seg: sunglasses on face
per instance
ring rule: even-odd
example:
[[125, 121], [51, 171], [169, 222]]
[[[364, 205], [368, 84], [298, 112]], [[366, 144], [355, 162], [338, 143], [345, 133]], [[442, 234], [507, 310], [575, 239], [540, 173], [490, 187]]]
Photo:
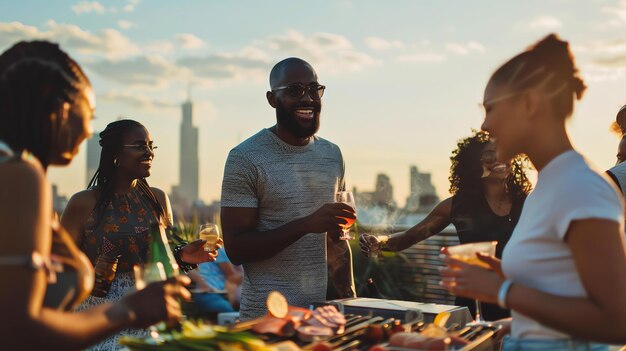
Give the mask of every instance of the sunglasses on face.
[[285, 90], [288, 96], [295, 99], [299, 99], [303, 97], [305, 93], [308, 93], [309, 97], [314, 100], [320, 100], [324, 93], [325, 87], [324, 85], [316, 84], [305, 85], [301, 83], [294, 83], [289, 85], [275, 88], [271, 91], [274, 92]]
[[149, 143], [144, 144], [140, 143], [134, 144], [121, 145], [124, 147], [133, 148], [134, 150], [146, 153], [147, 152], [154, 152], [154, 150], [158, 148], [158, 147], [153, 144], [153, 142], [149, 142]]

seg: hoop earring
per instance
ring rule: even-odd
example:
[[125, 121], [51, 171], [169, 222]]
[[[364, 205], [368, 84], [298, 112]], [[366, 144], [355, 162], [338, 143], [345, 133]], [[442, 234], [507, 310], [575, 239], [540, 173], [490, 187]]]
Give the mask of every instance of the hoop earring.
[[117, 167], [119, 167], [119, 162], [117, 158], [116, 157], [113, 161], [114, 165]]

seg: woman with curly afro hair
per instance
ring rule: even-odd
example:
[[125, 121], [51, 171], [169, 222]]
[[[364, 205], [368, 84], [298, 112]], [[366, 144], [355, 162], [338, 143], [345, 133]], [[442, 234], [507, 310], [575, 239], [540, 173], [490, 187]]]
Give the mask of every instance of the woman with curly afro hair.
[[[532, 186], [524, 171], [524, 159], [520, 155], [507, 162], [500, 162], [496, 157], [494, 145], [486, 132], [480, 131], [459, 141], [456, 149], [452, 152], [450, 174], [450, 192], [452, 196], [439, 203], [423, 221], [405, 231], [386, 236], [376, 236], [365, 234], [360, 235], [360, 243], [362, 251], [370, 254], [381, 250], [400, 251], [441, 232], [451, 223], [455, 226], [461, 244], [485, 241], [498, 241], [496, 254], [499, 258], [520, 216], [523, 203]], [[482, 304], [483, 317], [489, 321], [507, 317], [511, 314], [494, 304]], [[475, 305], [472, 299], [457, 298], [455, 304], [468, 307], [474, 315]]]

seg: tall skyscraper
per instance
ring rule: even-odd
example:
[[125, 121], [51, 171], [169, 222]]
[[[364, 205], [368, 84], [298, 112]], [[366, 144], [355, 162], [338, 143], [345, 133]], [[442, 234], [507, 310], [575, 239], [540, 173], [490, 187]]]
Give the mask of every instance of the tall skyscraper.
[[410, 168], [410, 194], [407, 200], [406, 210], [410, 212], [427, 212], [438, 203], [439, 200], [434, 186], [431, 181], [431, 173], [420, 173], [415, 165]]
[[91, 138], [87, 140], [86, 180], [85, 187], [87, 187], [91, 179], [95, 173], [98, 168], [99, 164], [101, 150], [101, 146], [99, 144], [99, 132], [94, 132]]
[[199, 199], [199, 167], [198, 144], [198, 128], [193, 126], [193, 122], [192, 118], [193, 112], [193, 105], [190, 98], [182, 104], [182, 121], [180, 131], [180, 147], [179, 180], [179, 185], [174, 188], [175, 195], [188, 203], [192, 203]]

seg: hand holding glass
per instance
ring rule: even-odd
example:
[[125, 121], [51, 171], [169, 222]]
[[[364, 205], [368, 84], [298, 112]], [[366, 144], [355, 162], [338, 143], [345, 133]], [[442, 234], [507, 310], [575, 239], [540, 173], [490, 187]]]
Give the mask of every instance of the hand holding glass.
[[[152, 262], [150, 263], [146, 263], [142, 265], [137, 264], [133, 266], [133, 270], [135, 281], [135, 286], [137, 290], [142, 290], [149, 284], [153, 282], [165, 281], [167, 277], [165, 271], [163, 264], [160, 262]], [[155, 326], [151, 326], [149, 329], [150, 336], [156, 341], [160, 341], [162, 339], [159, 336], [158, 328]]]
[[[469, 264], [479, 266], [486, 268], [491, 268], [488, 264], [484, 262], [477, 257], [477, 253], [483, 253], [489, 255], [494, 256], [496, 251], [497, 241], [492, 241], [488, 242], [479, 242], [453, 246], [446, 248], [451, 258], [468, 263]], [[480, 300], [475, 300], [476, 306], [475, 322], [471, 323], [471, 325], [488, 325], [482, 317], [481, 306]]]
[[207, 223], [200, 226], [199, 238], [206, 241], [204, 245], [204, 252], [208, 252], [216, 250], [216, 245], [220, 238], [220, 233], [217, 224], [211, 223]]
[[[354, 197], [352, 192], [342, 191], [336, 193], [335, 198], [335, 202], [340, 203], [344, 203], [352, 207], [356, 212], [356, 207]], [[350, 240], [354, 238], [350, 236], [350, 229], [356, 219], [341, 217], [339, 218], [345, 219], [347, 223], [343, 225], [340, 225], [343, 234], [338, 238], [341, 240]]]

